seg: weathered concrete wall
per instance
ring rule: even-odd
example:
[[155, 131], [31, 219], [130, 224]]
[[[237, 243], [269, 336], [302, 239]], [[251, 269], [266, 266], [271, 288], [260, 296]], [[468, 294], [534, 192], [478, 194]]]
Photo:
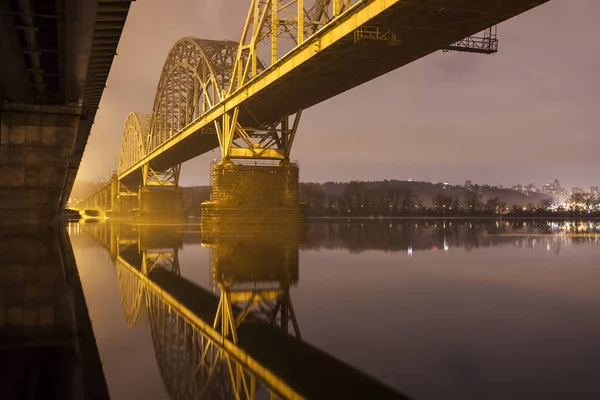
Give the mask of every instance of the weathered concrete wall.
[[174, 220], [183, 218], [184, 214], [182, 193], [180, 189], [176, 187], [168, 187], [164, 188], [156, 187], [145, 187], [140, 192], [139, 204], [140, 206], [140, 219], [147, 220]]
[[225, 226], [230, 226], [234, 229], [238, 226], [269, 226], [292, 225], [300, 223], [302, 218], [298, 195], [298, 167], [290, 163], [283, 163], [277, 166], [253, 165], [236, 165], [229, 163], [222, 163], [214, 167], [212, 173], [212, 200], [202, 204], [201, 224], [203, 229], [221, 229]]
[[72, 152], [79, 119], [79, 109], [71, 107], [29, 106], [4, 105], [0, 117], [0, 230], [5, 226], [12, 226], [18, 224], [45, 224], [53, 221], [60, 209], [60, 200]]

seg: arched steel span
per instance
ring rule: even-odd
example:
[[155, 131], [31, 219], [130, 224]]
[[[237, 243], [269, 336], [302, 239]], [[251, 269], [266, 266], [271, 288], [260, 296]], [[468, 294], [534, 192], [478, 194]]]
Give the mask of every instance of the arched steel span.
[[[135, 149], [123, 152], [123, 157], [130, 157], [121, 163], [118, 182], [126, 188], [137, 188], [148, 183], [164, 186], [177, 186], [181, 163], [220, 147], [222, 158], [258, 158], [276, 160], [289, 160], [300, 116], [303, 110], [439, 50], [453, 50], [488, 54], [497, 51], [497, 38], [493, 27], [497, 24], [545, 3], [550, 0], [437, 0], [435, 4], [426, 1], [404, 0], [247, 0], [251, 5], [238, 43], [185, 38], [178, 41], [169, 53], [159, 80], [144, 157]], [[264, 63], [258, 59], [259, 49]]]
[[[118, 171], [119, 175], [168, 140], [201, 115], [222, 101], [227, 93], [233, 92], [265, 69], [264, 64], [258, 57], [257, 46], [270, 36], [273, 24], [277, 24], [296, 45], [303, 40], [294, 29], [296, 15], [292, 11], [291, 18], [281, 18], [275, 22], [272, 18], [267, 18], [270, 8], [253, 1], [250, 8], [257, 11], [250, 14], [244, 29], [241, 47], [237, 42], [208, 40], [191, 37], [186, 37], [177, 41], [169, 52], [163, 67], [155, 95], [153, 110], [151, 114], [131, 113], [127, 120], [124, 133]], [[351, 4], [353, 0], [315, 0], [305, 12], [306, 16], [306, 35], [312, 35], [335, 15], [344, 12]], [[256, 147], [257, 143], [251, 140], [255, 132], [245, 132], [235, 117], [228, 128], [225, 121], [206, 127], [203, 131], [218, 134], [220, 147], [231, 146], [232, 139], [241, 138], [251, 147]], [[276, 130], [281, 121], [269, 121], [271, 126], [259, 126], [267, 130]], [[265, 141], [265, 136], [273, 141], [272, 146], [279, 139], [272, 133], [259, 137]], [[272, 46], [271, 63], [277, 60], [276, 44]], [[232, 136], [225, 138], [225, 130], [232, 131]], [[254, 32], [249, 31], [253, 26], [261, 24]], [[290, 12], [290, 7], [282, 7], [282, 11]], [[261, 22], [254, 20], [259, 13]], [[286, 126], [279, 129], [289, 130], [286, 120]], [[155, 171], [162, 170], [161, 166], [156, 166]], [[281, 148], [286, 144], [278, 143]], [[297, 121], [293, 120], [293, 124], [297, 125]], [[227, 139], [228, 144], [222, 142]]]
[[200, 115], [221, 101], [224, 91], [229, 87], [238, 44], [232, 41], [217, 41], [186, 37], [177, 41], [169, 52], [163, 67], [156, 92], [153, 110], [151, 114], [129, 113], [124, 130], [118, 170], [119, 175], [125, 171]]
[[121, 154], [119, 158], [119, 165], [118, 172], [119, 174], [129, 168], [140, 159], [146, 155], [147, 144], [150, 136], [150, 121], [153, 114], [147, 114], [132, 112], [127, 117], [125, 124], [125, 129], [123, 132], [123, 139], [121, 143]]
[[132, 165], [147, 154], [147, 145], [149, 138], [150, 125], [152, 114], [132, 112], [128, 116], [123, 134], [118, 170], [118, 174], [132, 166]]
[[225, 90], [229, 88], [233, 66], [235, 61], [238, 43], [233, 41], [217, 41], [186, 37], [177, 41], [169, 52], [161, 73], [156, 93], [152, 115], [151, 132], [147, 148], [151, 151], [170, 138], [202, 114], [221, 101]]
[[[228, 93], [238, 89], [266, 68], [258, 56], [258, 45], [272, 36], [273, 26], [277, 26], [283, 32], [280, 39], [291, 39], [295, 45], [302, 42], [304, 34], [312, 35], [336, 15], [345, 11], [356, 0], [316, 0], [309, 3], [304, 11], [302, 34], [299, 34], [294, 7], [279, 6], [288, 16], [281, 15], [277, 21], [267, 15], [272, 9], [253, 0], [250, 13], [242, 34], [242, 44], [232, 41], [218, 41], [187, 37], [178, 40], [169, 52], [163, 67], [157, 88], [152, 114], [133, 113], [129, 115], [124, 132], [118, 171], [120, 175], [224, 99]], [[255, 150], [251, 155], [284, 158], [281, 154], [268, 151], [272, 148], [289, 148], [299, 121], [298, 109], [288, 115], [283, 115], [275, 121], [259, 121], [247, 131], [238, 122], [237, 115], [230, 115], [222, 121], [216, 121], [202, 129], [203, 133], [212, 133], [213, 137], [203, 142], [210, 142], [206, 148], [248, 147]], [[155, 174], [174, 165], [153, 165], [144, 175]], [[276, 40], [271, 47], [271, 64], [277, 60]], [[232, 143], [236, 139], [242, 139], [242, 145]], [[265, 131], [257, 135], [258, 130]], [[284, 156], [290, 156], [288, 150]]]

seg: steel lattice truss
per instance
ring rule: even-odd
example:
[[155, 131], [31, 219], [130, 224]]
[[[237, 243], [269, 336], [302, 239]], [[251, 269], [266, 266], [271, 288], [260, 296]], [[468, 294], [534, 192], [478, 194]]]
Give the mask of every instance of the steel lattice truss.
[[123, 134], [120, 157], [119, 164], [119, 172], [125, 170], [133, 165], [147, 154], [147, 142], [149, 137], [150, 125], [152, 114], [147, 114], [132, 112], [128, 116]]
[[202, 114], [213, 107], [221, 101], [225, 89], [229, 87], [237, 46], [237, 42], [205, 40], [194, 38], [183, 38], [176, 43], [171, 50], [164, 65], [158, 86], [153, 109], [150, 135], [148, 139], [148, 150], [152, 151]]
[[[491, 54], [497, 50], [496, 31], [489, 27], [539, 5], [549, 0], [445, 0], [429, 1], [407, 0], [249, 0], [250, 6], [239, 42], [184, 38], [175, 43], [168, 55], [159, 80], [148, 130], [144, 130], [138, 120], [139, 134], [128, 133], [129, 121], [124, 133], [123, 146], [119, 168], [119, 177], [133, 176], [147, 164], [154, 164], [142, 171], [144, 182], [150, 174], [158, 175], [184, 161], [220, 146], [222, 158], [288, 160], [302, 110], [438, 50], [452, 50]], [[176, 185], [176, 174], [172, 172], [166, 180]]]
[[[155, 98], [153, 112], [149, 114], [131, 113], [127, 120], [123, 137], [119, 167], [119, 173], [129, 168], [196, 118], [219, 103], [222, 97], [224, 88], [229, 87], [237, 43], [229, 41], [217, 41], [194, 38], [184, 38], [176, 42], [169, 53], [161, 74]], [[179, 166], [174, 166], [164, 170], [144, 169], [144, 182], [154, 182], [162, 186], [167, 182], [177, 184], [179, 171]]]
[[[260, 2], [253, 0], [242, 34], [241, 45], [232, 41], [217, 41], [186, 37], [175, 43], [164, 64], [156, 92], [153, 110], [150, 114], [132, 113], [128, 116], [123, 136], [118, 172], [126, 171], [220, 102], [228, 95], [262, 72], [266, 66], [273, 64], [282, 53], [277, 46], [285, 47], [288, 40], [287, 50], [294, 47], [316, 32], [334, 17], [347, 9], [355, 1], [345, 0], [318, 0], [305, 2], [301, 0]], [[254, 126], [242, 126], [238, 120], [238, 111], [232, 111], [213, 124], [212, 132], [218, 136], [223, 156], [241, 157], [288, 158], [300, 117], [301, 110], [273, 121], [255, 121]], [[269, 64], [265, 64], [259, 57], [259, 48], [265, 44], [270, 50]], [[165, 172], [147, 169], [144, 173], [144, 179]], [[240, 139], [239, 143], [234, 143], [234, 139]], [[208, 127], [205, 132], [212, 130]]]

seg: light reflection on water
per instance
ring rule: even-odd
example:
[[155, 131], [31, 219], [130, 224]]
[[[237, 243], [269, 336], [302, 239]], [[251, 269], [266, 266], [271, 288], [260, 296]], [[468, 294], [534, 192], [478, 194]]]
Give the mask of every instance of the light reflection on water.
[[[577, 222], [462, 220], [383, 220], [310, 224], [299, 231], [263, 232], [243, 236], [199, 231], [198, 225], [143, 226], [96, 224], [71, 224], [69, 228], [111, 392], [115, 398], [135, 398], [146, 395], [176, 398], [172, 382], [165, 382], [165, 371], [158, 366], [149, 328], [143, 329], [145, 315], [133, 325], [123, 306], [123, 286], [115, 266], [119, 254], [165, 270], [176, 270], [182, 277], [220, 296], [219, 284], [225, 282], [235, 288], [239, 300], [248, 300], [248, 293], [263, 293], [265, 298], [287, 289], [298, 327], [289, 314], [286, 322], [292, 335], [297, 327], [303, 340], [415, 399], [594, 398], [600, 398], [594, 372], [600, 365], [600, 346], [596, 345], [600, 327], [597, 314], [600, 310], [599, 223]], [[123, 348], [131, 349], [124, 361]], [[281, 327], [281, 315], [275, 323]]]

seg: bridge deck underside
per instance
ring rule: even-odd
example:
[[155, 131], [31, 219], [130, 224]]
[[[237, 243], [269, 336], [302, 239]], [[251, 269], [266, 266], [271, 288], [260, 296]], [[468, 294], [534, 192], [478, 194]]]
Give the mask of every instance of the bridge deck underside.
[[[299, 109], [305, 109], [450, 45], [455, 42], [515, 16], [549, 0], [481, 0], [476, 2], [464, 0], [405, 1], [397, 3], [367, 22], [364, 26], [390, 29], [395, 35], [396, 41], [365, 39], [356, 40], [354, 33], [349, 33], [256, 92], [241, 103], [238, 120], [243, 127], [255, 127], [260, 124], [272, 122]], [[194, 126], [193, 132], [186, 128], [172, 139], [167, 152], [162, 145], [146, 158], [154, 169], [164, 168], [181, 163], [219, 147], [212, 120], [201, 126]], [[120, 178], [126, 181], [139, 181], [141, 174], [138, 170], [128, 170]], [[293, 54], [288, 54], [278, 61], [278, 66], [293, 60]], [[269, 74], [267, 70], [256, 79], [263, 79]]]

